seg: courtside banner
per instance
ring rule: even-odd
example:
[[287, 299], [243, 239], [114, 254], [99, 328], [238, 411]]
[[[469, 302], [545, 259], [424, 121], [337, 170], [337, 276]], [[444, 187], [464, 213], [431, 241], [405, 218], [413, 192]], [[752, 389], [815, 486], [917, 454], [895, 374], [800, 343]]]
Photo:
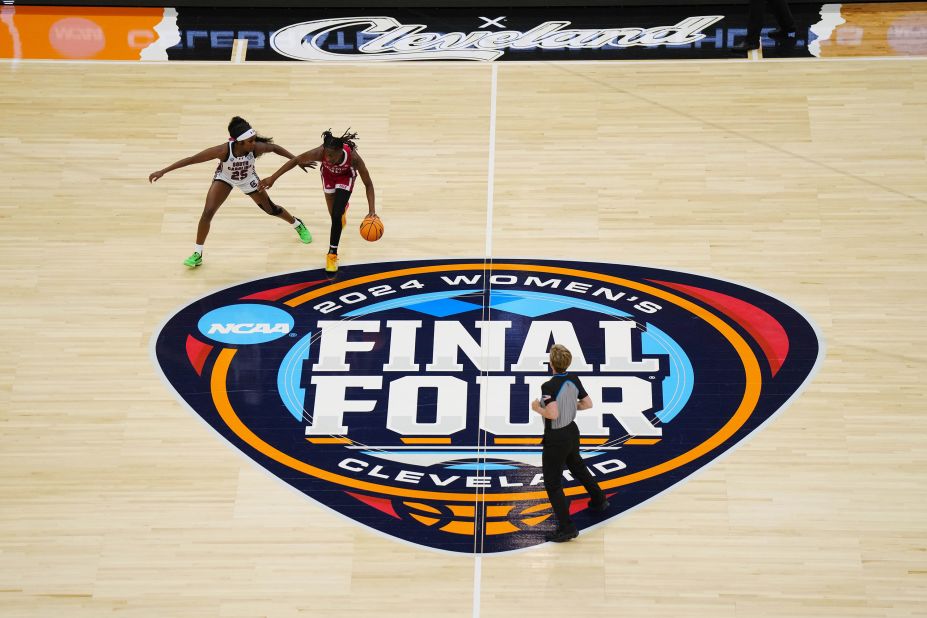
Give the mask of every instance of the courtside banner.
[[279, 275], [232, 286], [190, 303], [168, 319], [151, 341], [157, 365], [176, 395], [226, 443], [307, 498], [305, 525], [326, 527], [309, 499], [369, 530], [425, 548], [464, 553], [497, 553], [539, 546], [555, 524], [541, 469], [543, 421], [529, 406], [550, 376], [546, 363], [552, 343], [566, 344], [574, 356], [570, 370], [579, 376], [594, 406], [577, 414], [583, 461], [612, 503], [604, 513], [590, 512], [586, 491], [564, 470], [562, 483], [579, 530], [607, 523], [681, 483], [750, 437], [794, 399], [813, 374], [822, 356], [820, 339], [808, 319], [786, 303], [742, 285], [682, 272], [604, 263], [524, 259], [485, 261], [457, 259], [346, 265], [332, 281], [320, 270]]
[[16, 6], [3, 4], [0, 8], [0, 58], [51, 60], [167, 60], [166, 48], [179, 42], [176, 30], [176, 10], [160, 8], [76, 7]]
[[[170, 59], [228, 59], [233, 38], [248, 38], [248, 60], [286, 60], [324, 62], [379, 62], [444, 60], [485, 62], [494, 61], [668, 59], [730, 57], [730, 49], [745, 33], [746, 7], [710, 6], [692, 7], [607, 7], [481, 8], [360, 11], [352, 8], [321, 12], [291, 9], [252, 11], [181, 10], [177, 21], [181, 41], [167, 51]], [[808, 56], [807, 45], [811, 26], [819, 21], [821, 5], [800, 5], [794, 8], [801, 37], [787, 49], [774, 47], [774, 41], [767, 40], [771, 52], [783, 56]]]
[[[4, 5], [0, 6], [0, 58], [71, 60], [165, 60], [363, 62], [450, 60], [468, 62], [543, 60], [604, 60], [726, 58], [745, 33], [746, 7], [727, 5], [684, 7], [585, 7], [430, 9], [352, 9], [328, 10], [296, 9], [56, 7]], [[927, 3], [862, 4], [796, 4], [792, 6], [799, 36], [792, 42], [778, 43], [767, 36], [775, 25], [769, 19], [762, 38], [764, 57], [902, 56], [927, 54]]]

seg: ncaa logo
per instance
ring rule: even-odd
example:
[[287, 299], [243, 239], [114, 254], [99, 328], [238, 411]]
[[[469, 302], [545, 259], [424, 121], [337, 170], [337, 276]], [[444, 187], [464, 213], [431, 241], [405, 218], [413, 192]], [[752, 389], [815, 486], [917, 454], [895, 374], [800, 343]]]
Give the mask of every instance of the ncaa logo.
[[495, 553], [538, 545], [553, 523], [541, 468], [543, 421], [529, 407], [550, 375], [546, 363], [550, 345], [560, 342], [574, 353], [570, 371], [579, 375], [595, 406], [577, 414], [583, 460], [612, 503], [605, 515], [589, 513], [586, 490], [564, 470], [563, 482], [574, 522], [581, 529], [602, 523], [663, 492], [728, 451], [782, 409], [812, 374], [822, 355], [819, 340], [809, 320], [783, 302], [744, 286], [691, 274], [633, 266], [540, 260], [477, 261], [434, 260], [357, 265], [331, 282], [318, 271], [293, 273], [241, 284], [196, 301], [169, 319], [152, 341], [161, 370], [182, 399], [232, 445], [308, 497], [357, 522], [397, 538], [431, 548], [464, 553]]
[[257, 344], [272, 341], [289, 333], [293, 326], [293, 318], [288, 312], [273, 306], [257, 304], [233, 304], [210, 311], [199, 319], [197, 326], [200, 333], [213, 341], [231, 344]]

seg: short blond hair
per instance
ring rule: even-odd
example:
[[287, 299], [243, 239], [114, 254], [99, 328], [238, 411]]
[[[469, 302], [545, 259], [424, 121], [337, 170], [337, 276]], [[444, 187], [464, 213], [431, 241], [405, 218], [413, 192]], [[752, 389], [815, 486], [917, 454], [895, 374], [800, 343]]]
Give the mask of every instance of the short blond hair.
[[562, 373], [566, 371], [572, 362], [572, 354], [566, 347], [560, 344], [554, 344], [549, 351], [549, 359], [551, 365], [557, 373]]

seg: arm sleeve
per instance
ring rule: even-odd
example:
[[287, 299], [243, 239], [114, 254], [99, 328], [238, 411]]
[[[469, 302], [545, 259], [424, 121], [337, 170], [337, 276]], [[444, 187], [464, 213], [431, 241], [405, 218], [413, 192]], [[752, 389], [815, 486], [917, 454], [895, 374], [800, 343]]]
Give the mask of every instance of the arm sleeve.
[[573, 375], [575, 376], [571, 376], [572, 380], [577, 388], [578, 392], [577, 399], [581, 400], [588, 396], [588, 394], [585, 390], [578, 376]]

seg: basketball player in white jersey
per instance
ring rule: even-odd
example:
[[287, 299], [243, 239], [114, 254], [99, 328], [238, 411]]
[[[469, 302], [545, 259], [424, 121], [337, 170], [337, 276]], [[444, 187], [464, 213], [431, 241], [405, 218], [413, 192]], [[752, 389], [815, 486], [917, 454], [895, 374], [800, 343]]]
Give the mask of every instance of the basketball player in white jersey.
[[[258, 135], [248, 122], [236, 115], [229, 124], [228, 129], [230, 137], [227, 143], [206, 149], [199, 153], [176, 162], [165, 168], [149, 175], [149, 182], [154, 182], [170, 171], [193, 164], [218, 159], [219, 163], [214, 175], [198, 225], [194, 253], [183, 262], [187, 267], [194, 268], [202, 264], [203, 246], [209, 231], [212, 218], [229, 195], [233, 187], [237, 187], [247, 195], [266, 213], [283, 219], [293, 227], [303, 243], [311, 243], [311, 234], [302, 221], [292, 216], [286, 209], [273, 203], [266, 191], [260, 188], [260, 182], [255, 169], [255, 158], [270, 151], [292, 160], [294, 155], [268, 138]], [[299, 165], [302, 169], [316, 167], [316, 162]]]

